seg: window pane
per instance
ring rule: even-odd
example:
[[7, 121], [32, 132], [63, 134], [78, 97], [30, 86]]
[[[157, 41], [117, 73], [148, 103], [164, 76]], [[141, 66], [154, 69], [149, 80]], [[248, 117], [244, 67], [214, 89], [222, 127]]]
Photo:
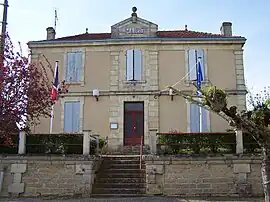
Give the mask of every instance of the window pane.
[[78, 82], [82, 80], [81, 79], [82, 63], [82, 54], [81, 52], [78, 52], [74, 53], [75, 65], [74, 78], [73, 82], [74, 81]]
[[135, 133], [136, 131], [136, 136], [143, 136], [144, 132], [144, 116], [143, 118], [144, 114], [142, 113], [136, 113], [135, 111], [136, 117], [135, 116], [136, 120], [136, 129]]
[[72, 111], [73, 109], [72, 120], [72, 124], [73, 132], [79, 132], [80, 130], [80, 102], [78, 101], [74, 102], [73, 101], [73, 106]]
[[126, 80], [134, 80], [133, 75], [133, 50], [127, 50], [126, 53]]
[[198, 106], [195, 104], [190, 104], [190, 132], [200, 132], [200, 115], [199, 106]]
[[188, 64], [189, 76], [189, 80], [196, 80], [196, 62], [195, 49], [190, 49], [192, 50], [188, 50]]
[[132, 113], [125, 113], [124, 116], [125, 121], [124, 122], [125, 126], [124, 127], [125, 133], [124, 131], [125, 136], [130, 136], [132, 135], [133, 127]]
[[125, 103], [124, 107], [125, 105], [125, 110], [136, 110], [143, 111], [144, 109], [143, 103]]
[[74, 60], [73, 53], [67, 53], [66, 60], [66, 81], [72, 81], [73, 75], [73, 66], [75, 61]]
[[202, 132], [209, 132], [209, 117], [210, 119], [209, 115], [209, 111], [206, 109], [202, 108]]
[[202, 49], [197, 49], [197, 59], [199, 60], [200, 57], [200, 62], [202, 70], [203, 76], [203, 80], [205, 80], [205, 67], [204, 54], [204, 50]]
[[64, 107], [64, 132], [70, 132], [68, 133], [76, 132], [80, 132], [80, 103], [79, 101], [76, 101], [72, 102], [65, 102]]
[[64, 132], [69, 133], [69, 132], [73, 132], [72, 129], [72, 102], [65, 102], [64, 105]]
[[134, 56], [135, 72], [135, 80], [141, 80], [142, 76], [142, 51], [140, 50], [134, 50]]

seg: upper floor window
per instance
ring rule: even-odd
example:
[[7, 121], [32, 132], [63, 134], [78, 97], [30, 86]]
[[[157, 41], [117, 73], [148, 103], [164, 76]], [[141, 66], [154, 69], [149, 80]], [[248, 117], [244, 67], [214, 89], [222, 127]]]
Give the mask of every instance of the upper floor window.
[[66, 101], [64, 104], [64, 132], [68, 133], [79, 132], [80, 132], [80, 113], [81, 105], [80, 101]]
[[195, 104], [189, 104], [189, 124], [190, 132], [209, 132], [210, 122], [210, 115], [208, 110], [199, 106]]
[[83, 67], [82, 58], [82, 52], [69, 52], [67, 53], [66, 64], [66, 81], [69, 82], [81, 82], [82, 80], [82, 71]]
[[126, 80], [129, 81], [137, 81], [142, 80], [142, 50], [138, 50], [138, 49], [136, 50], [127, 50], [126, 53]]
[[198, 61], [200, 60], [201, 67], [203, 76], [203, 80], [205, 80], [206, 71], [205, 68], [205, 63], [204, 50], [202, 49], [192, 49], [188, 50], [188, 70], [189, 74], [188, 79], [189, 80], [193, 81], [197, 79], [197, 69]]

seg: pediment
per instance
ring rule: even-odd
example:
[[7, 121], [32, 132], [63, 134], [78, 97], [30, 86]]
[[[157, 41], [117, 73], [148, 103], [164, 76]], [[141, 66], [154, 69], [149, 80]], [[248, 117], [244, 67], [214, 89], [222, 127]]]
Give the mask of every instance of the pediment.
[[111, 36], [114, 38], [135, 37], [155, 37], [158, 30], [158, 25], [156, 24], [141, 18], [137, 17], [137, 15], [136, 13], [132, 15], [132, 17], [126, 19], [111, 26]]

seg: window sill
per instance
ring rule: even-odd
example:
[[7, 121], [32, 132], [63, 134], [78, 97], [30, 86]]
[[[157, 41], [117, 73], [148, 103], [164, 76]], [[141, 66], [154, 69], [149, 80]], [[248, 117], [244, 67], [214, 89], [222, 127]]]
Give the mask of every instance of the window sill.
[[146, 81], [142, 80], [138, 81], [123, 81], [124, 84], [143, 84], [148, 83]]
[[[194, 83], [195, 84], [196, 84], [196, 80], [185, 80], [185, 85], [188, 86], [189, 86]], [[206, 81], [202, 81], [202, 84], [209, 84], [209, 80], [204, 80]]]
[[76, 85], [79, 86], [77, 85], [84, 86], [84, 82], [66, 82], [67, 85]]

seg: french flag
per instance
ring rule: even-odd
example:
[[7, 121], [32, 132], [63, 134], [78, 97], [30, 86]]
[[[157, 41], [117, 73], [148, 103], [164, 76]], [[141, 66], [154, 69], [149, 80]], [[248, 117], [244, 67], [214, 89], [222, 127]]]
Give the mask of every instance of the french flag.
[[58, 62], [57, 60], [55, 66], [54, 77], [53, 86], [51, 94], [51, 98], [55, 103], [58, 97], [58, 93], [59, 81], [59, 75], [58, 66]]

